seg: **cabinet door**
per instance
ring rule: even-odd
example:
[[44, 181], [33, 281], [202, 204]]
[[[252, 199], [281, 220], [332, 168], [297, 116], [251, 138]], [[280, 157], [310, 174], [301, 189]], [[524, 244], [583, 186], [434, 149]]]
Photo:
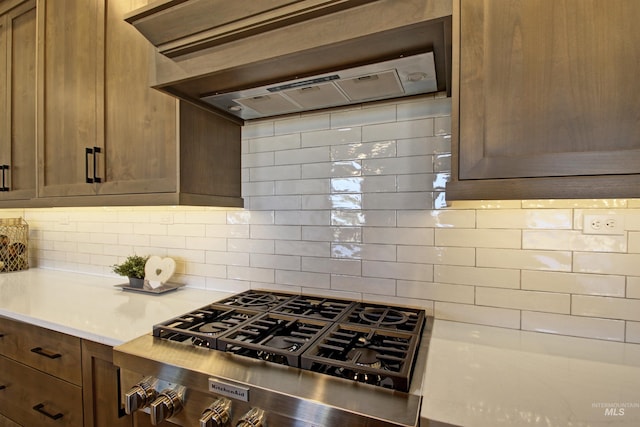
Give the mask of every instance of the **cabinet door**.
[[106, 179], [98, 188], [98, 194], [111, 194], [176, 192], [177, 147], [176, 104], [175, 99], [150, 87], [150, 66], [154, 50], [148, 41], [130, 25], [124, 21], [124, 14], [146, 4], [148, 0], [107, 0], [106, 4], [105, 73], [105, 139]]
[[[640, 33], [636, 29], [640, 3], [621, 0], [554, 0], [524, 1], [458, 0], [454, 36], [459, 38], [459, 56], [453, 55], [459, 62], [459, 105], [453, 126], [458, 125], [457, 175], [458, 181], [469, 183], [467, 196], [477, 190], [474, 198], [506, 197], [512, 189], [512, 198], [543, 197], [618, 197], [640, 195], [638, 188], [640, 169], [640, 86], [637, 81], [637, 71], [640, 66]], [[465, 189], [453, 183], [448, 199], [456, 198], [456, 190]]]
[[[102, 138], [104, 118], [102, 89], [103, 65], [104, 20], [97, 0], [58, 0], [54, 1], [38, 0], [40, 37], [39, 42], [39, 57], [43, 59], [39, 81], [44, 83], [39, 99], [40, 107], [39, 142], [39, 195], [44, 197], [95, 194], [95, 185], [87, 182], [87, 178], [104, 177], [103, 171], [100, 167], [104, 154], [87, 154], [86, 148], [98, 147], [102, 150], [103, 142]], [[94, 158], [97, 168], [93, 170]]]
[[35, 0], [25, 3], [0, 17], [0, 72], [1, 84], [4, 89], [0, 95], [0, 102], [3, 107], [4, 113], [0, 125], [0, 200], [12, 200], [29, 199], [35, 196], [36, 182], [36, 58], [36, 11]]
[[132, 417], [125, 414], [120, 401], [120, 391], [119, 369], [113, 365], [112, 347], [88, 341], [82, 340], [82, 357], [84, 408], [84, 426], [89, 427], [131, 427], [133, 423]]

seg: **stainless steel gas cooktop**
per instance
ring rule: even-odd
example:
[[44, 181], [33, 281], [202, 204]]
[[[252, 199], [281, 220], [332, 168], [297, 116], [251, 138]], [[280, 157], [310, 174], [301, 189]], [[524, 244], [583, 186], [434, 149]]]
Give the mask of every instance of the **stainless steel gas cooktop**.
[[252, 290], [235, 295], [154, 326], [152, 333], [117, 347], [114, 352], [114, 362], [121, 368], [125, 408], [129, 414], [139, 409], [148, 412], [154, 425], [165, 419], [183, 426], [338, 426], [418, 426], [422, 382], [433, 319], [420, 309], [321, 297]]

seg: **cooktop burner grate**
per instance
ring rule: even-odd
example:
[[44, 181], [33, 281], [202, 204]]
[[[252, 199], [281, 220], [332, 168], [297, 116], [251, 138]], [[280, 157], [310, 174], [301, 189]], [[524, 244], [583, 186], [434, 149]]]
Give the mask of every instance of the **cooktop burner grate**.
[[304, 296], [300, 295], [288, 300], [281, 305], [273, 309], [272, 312], [277, 313], [281, 313], [324, 320], [335, 321], [342, 317], [353, 304], [352, 302], [343, 300], [310, 296]]
[[412, 369], [425, 320], [424, 310], [320, 297], [251, 290], [237, 294], [218, 302], [154, 326], [152, 335], [162, 339], [227, 352], [246, 357], [299, 368], [402, 391], [408, 391]]
[[302, 367], [309, 370], [402, 391], [408, 391], [413, 363], [420, 339], [418, 335], [394, 331], [362, 327], [356, 325], [340, 324], [335, 324], [325, 335], [302, 355]]
[[300, 355], [331, 325], [327, 322], [314, 319], [306, 319], [274, 313], [267, 313], [250, 321], [222, 336], [218, 340], [218, 349], [228, 352], [290, 366], [300, 367]]
[[180, 342], [187, 344], [215, 349], [217, 340], [220, 335], [227, 332], [260, 314], [259, 311], [240, 308], [233, 308], [214, 304], [213, 304], [153, 326], [153, 335], [166, 340]]
[[388, 306], [361, 302], [356, 304], [350, 309], [345, 317], [341, 321], [345, 323], [349, 323], [378, 328], [387, 329], [412, 333], [419, 333], [423, 326], [425, 318], [424, 310], [393, 306]]
[[258, 290], [249, 290], [244, 292], [237, 294], [218, 302], [220, 304], [235, 307], [242, 307], [262, 311], [266, 311], [275, 308], [285, 301], [287, 301], [292, 298], [291, 294], [278, 293], [274, 292], [269, 292]]

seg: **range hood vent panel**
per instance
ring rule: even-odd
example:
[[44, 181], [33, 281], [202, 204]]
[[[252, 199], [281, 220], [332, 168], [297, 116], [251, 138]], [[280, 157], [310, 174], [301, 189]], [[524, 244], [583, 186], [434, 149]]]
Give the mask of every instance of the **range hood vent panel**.
[[300, 79], [289, 80], [270, 85], [232, 92], [204, 96], [200, 100], [245, 120], [332, 107], [349, 105], [368, 101], [379, 100], [436, 92], [438, 89], [433, 51], [414, 55]]

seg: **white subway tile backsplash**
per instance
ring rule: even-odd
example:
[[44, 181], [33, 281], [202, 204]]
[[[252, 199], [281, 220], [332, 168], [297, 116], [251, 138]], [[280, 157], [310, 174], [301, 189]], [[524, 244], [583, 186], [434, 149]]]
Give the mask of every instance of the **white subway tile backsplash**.
[[365, 292], [380, 295], [386, 295], [391, 296], [396, 294], [396, 281], [391, 279], [372, 278], [368, 277], [339, 275], [335, 274], [331, 276], [331, 288], [335, 290], [354, 292], [361, 294]]
[[640, 254], [589, 253], [583, 252], [574, 252], [573, 271], [578, 272], [623, 275], [640, 276]]
[[310, 272], [325, 273], [339, 274], [359, 276], [362, 269], [360, 260], [351, 260], [331, 258], [309, 257], [302, 257], [302, 265], [301, 270]]
[[425, 173], [433, 172], [433, 156], [413, 156], [411, 157], [396, 157], [386, 158], [366, 159], [362, 160], [362, 170], [364, 175], [389, 175]]
[[628, 298], [640, 299], [640, 277], [628, 277], [627, 279], [626, 296]]
[[337, 226], [356, 226], [379, 227], [391, 227], [396, 225], [396, 210], [375, 210], [367, 211], [331, 210], [331, 224]]
[[402, 297], [427, 300], [473, 304], [475, 296], [475, 290], [473, 286], [458, 285], [429, 282], [418, 282], [398, 280], [397, 285], [397, 295]]
[[395, 279], [402, 279], [412, 281], [433, 281], [433, 265], [426, 264], [391, 262], [362, 260], [362, 275], [366, 277], [373, 277]]
[[612, 296], [625, 297], [625, 276], [586, 274], [537, 271], [522, 270], [522, 289], [577, 294]]
[[330, 115], [325, 113], [313, 113], [299, 117], [283, 119], [279, 119], [274, 122], [275, 135], [296, 133], [316, 130], [329, 129], [330, 125]]
[[423, 137], [430, 136], [434, 136], [434, 120], [431, 118], [415, 120], [369, 125], [363, 126], [362, 136], [363, 142], [373, 141], [392, 140]]
[[618, 319], [640, 321], [640, 300], [608, 297], [577, 295], [572, 295], [571, 314], [581, 316], [598, 317], [612, 319]]
[[451, 112], [451, 98], [441, 98], [437, 99], [421, 100], [414, 102], [406, 102], [398, 103], [397, 108], [397, 118], [402, 121], [429, 117], [450, 116]]
[[362, 172], [362, 165], [360, 161], [351, 160], [353, 161], [340, 161], [332, 162], [307, 164], [301, 165], [302, 170], [301, 174], [303, 179], [318, 178], [345, 177], [350, 176], [360, 176]]
[[360, 126], [348, 127], [343, 128], [319, 131], [303, 132], [301, 142], [302, 147], [330, 146], [335, 145], [354, 143], [361, 141], [362, 130]]
[[475, 247], [482, 248], [504, 248], [519, 249], [521, 246], [521, 230], [494, 230], [476, 229], [454, 228], [439, 228], [435, 230], [435, 244], [442, 246]]
[[582, 317], [538, 312], [522, 311], [522, 329], [532, 331], [599, 339], [617, 341], [624, 341], [625, 337], [625, 321], [595, 318]]
[[520, 271], [511, 269], [487, 268], [459, 266], [445, 265], [434, 265], [434, 281], [445, 283], [473, 285], [485, 287], [512, 288], [520, 288]]
[[362, 195], [362, 209], [369, 210], [380, 209], [387, 210], [399, 206], [403, 206], [408, 209], [421, 210], [432, 208], [433, 200], [433, 193], [429, 192], [398, 192], [396, 193], [366, 193]]
[[434, 241], [434, 235], [433, 230], [425, 228], [395, 228], [387, 227], [367, 228], [369, 227], [363, 229], [363, 243], [370, 243], [394, 244], [405, 245], [433, 245]]
[[384, 105], [358, 109], [352, 109], [341, 112], [335, 112], [331, 114], [331, 128], [346, 128], [354, 126], [361, 126], [379, 123], [394, 122], [396, 119], [396, 105]]
[[394, 139], [389, 141], [382, 141], [366, 143], [359, 143], [343, 145], [336, 145], [331, 147], [331, 160], [334, 161], [358, 159], [384, 158], [396, 156], [396, 142]]
[[516, 329], [520, 329], [520, 311], [516, 310], [500, 308], [479, 306], [475, 305], [444, 302], [436, 301], [434, 307], [435, 317], [441, 319], [491, 326], [496, 326], [505, 328]]
[[249, 174], [250, 181], [273, 181], [295, 179], [301, 179], [301, 168], [299, 164], [295, 164], [293, 165], [269, 166], [265, 167], [251, 168]]
[[331, 160], [330, 152], [330, 148], [326, 146], [318, 147], [284, 150], [275, 152], [275, 165], [300, 164], [326, 162]]
[[543, 292], [498, 288], [478, 287], [476, 290], [476, 304], [487, 306], [508, 308], [526, 310], [569, 314], [571, 307], [571, 296], [568, 294], [549, 292]]
[[[30, 224], [30, 254], [34, 266], [112, 275], [111, 266], [132, 253], [175, 257], [178, 271], [172, 280], [194, 287], [238, 292], [253, 287], [419, 306], [443, 319], [566, 335], [640, 343], [640, 199], [467, 201], [447, 204], [445, 186], [451, 174], [451, 99], [443, 95], [409, 99], [249, 122], [242, 129], [242, 172], [244, 209], [193, 207], [160, 207], [60, 208], [3, 210], [0, 216], [24, 216]], [[582, 234], [582, 217], [587, 212], [618, 214], [625, 222], [625, 235], [616, 236]]]
[[252, 139], [249, 139], [249, 153], [264, 152], [270, 152], [300, 148], [301, 144], [301, 139], [300, 134], [294, 132], [294, 134], [274, 136], [270, 137], [264, 137]]
[[525, 270], [542, 270], [565, 271], [571, 271], [571, 252], [565, 251], [520, 250], [508, 249], [495, 249], [477, 248], [477, 266], [484, 267], [509, 268]]
[[632, 343], [636, 343], [640, 344], [640, 322], [636, 322], [626, 321], [626, 342]]
[[459, 265], [466, 266], [475, 266], [475, 249], [471, 248], [460, 248], [432, 246], [407, 246], [399, 245], [397, 249], [397, 260], [401, 262], [426, 263], [433, 264]]

